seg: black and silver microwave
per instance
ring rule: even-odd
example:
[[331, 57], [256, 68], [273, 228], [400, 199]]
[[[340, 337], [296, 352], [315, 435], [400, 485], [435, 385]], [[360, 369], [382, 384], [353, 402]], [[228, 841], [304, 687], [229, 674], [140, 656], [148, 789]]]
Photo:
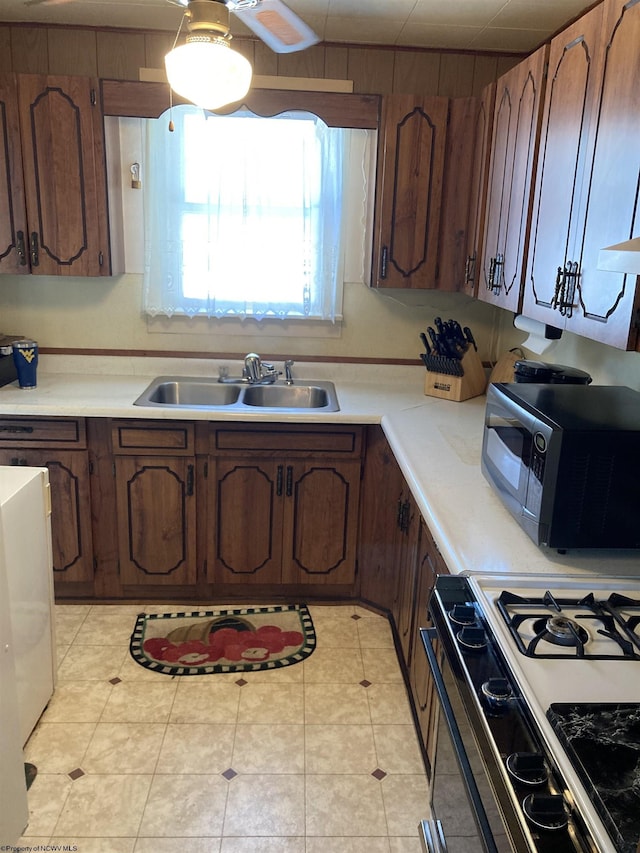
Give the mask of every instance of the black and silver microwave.
[[601, 386], [497, 383], [490, 385], [487, 394], [481, 466], [483, 473], [514, 517], [536, 544], [562, 550], [572, 548], [640, 548], [640, 393], [622, 386]]

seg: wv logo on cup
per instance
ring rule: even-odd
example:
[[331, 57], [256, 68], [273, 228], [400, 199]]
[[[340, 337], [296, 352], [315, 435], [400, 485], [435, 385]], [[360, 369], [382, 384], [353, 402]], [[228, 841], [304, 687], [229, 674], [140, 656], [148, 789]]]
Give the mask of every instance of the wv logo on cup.
[[36, 355], [35, 349], [20, 349], [19, 352], [22, 356], [27, 362], [27, 363], [31, 364]]

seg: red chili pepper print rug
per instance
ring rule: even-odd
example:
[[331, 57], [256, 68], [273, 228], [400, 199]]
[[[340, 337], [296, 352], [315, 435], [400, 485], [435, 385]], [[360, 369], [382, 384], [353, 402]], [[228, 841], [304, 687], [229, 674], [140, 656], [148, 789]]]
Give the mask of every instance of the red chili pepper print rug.
[[215, 611], [154, 614], [141, 613], [137, 619], [130, 643], [130, 654], [138, 664], [159, 673], [171, 676], [242, 672], [277, 669], [299, 663], [315, 650], [316, 638], [312, 618], [305, 604], [284, 606], [253, 607]]

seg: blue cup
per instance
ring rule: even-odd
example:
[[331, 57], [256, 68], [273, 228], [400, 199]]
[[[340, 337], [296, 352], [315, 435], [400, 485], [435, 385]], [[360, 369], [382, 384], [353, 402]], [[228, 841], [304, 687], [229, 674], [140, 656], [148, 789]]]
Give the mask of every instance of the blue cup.
[[13, 357], [17, 372], [18, 380], [20, 388], [25, 389], [32, 389], [36, 387], [37, 383], [38, 345], [37, 342], [30, 340], [19, 340], [12, 343]]

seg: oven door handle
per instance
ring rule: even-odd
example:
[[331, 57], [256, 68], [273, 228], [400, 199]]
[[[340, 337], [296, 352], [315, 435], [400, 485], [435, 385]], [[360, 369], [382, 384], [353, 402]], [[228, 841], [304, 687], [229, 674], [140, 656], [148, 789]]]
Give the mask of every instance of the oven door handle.
[[420, 835], [420, 839], [424, 853], [447, 853], [447, 846], [443, 834], [441, 821], [435, 820], [422, 820], [419, 825]]
[[473, 773], [462, 739], [439, 665], [436, 654], [430, 641], [439, 639], [435, 628], [420, 628], [420, 634], [445, 720], [469, 800], [487, 853], [498, 853], [493, 837], [492, 831], [474, 778]]

